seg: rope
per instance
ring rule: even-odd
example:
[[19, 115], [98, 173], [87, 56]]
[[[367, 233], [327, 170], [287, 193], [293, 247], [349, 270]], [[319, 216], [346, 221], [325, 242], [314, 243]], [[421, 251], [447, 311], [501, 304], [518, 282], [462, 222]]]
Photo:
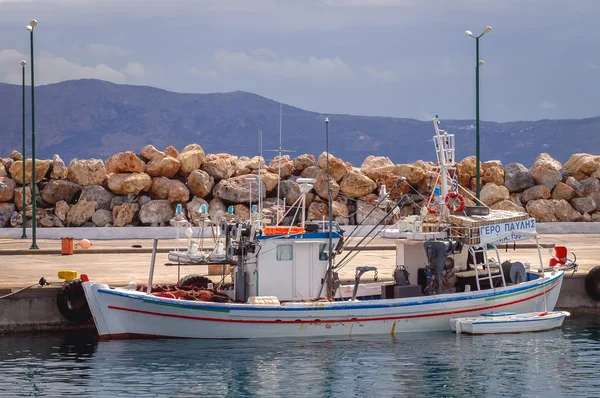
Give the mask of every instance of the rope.
[[0, 299], [8, 298], [9, 297], [16, 294], [33, 287], [39, 285], [39, 283], [37, 283], [23, 288], [14, 292], [12, 292], [8, 294], [1, 296], [0, 295]]

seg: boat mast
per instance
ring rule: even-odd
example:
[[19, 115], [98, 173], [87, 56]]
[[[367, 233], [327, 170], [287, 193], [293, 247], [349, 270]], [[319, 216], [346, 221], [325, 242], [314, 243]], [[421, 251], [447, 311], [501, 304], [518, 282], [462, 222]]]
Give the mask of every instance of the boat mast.
[[[277, 220], [276, 225], [278, 225], [282, 220], [285, 213], [285, 205], [282, 213], [279, 202], [280, 198], [281, 169], [282, 153], [285, 152], [295, 152], [292, 150], [284, 150], [282, 147], [282, 103], [280, 103], [280, 121], [279, 142], [279, 148], [274, 150], [266, 150], [269, 151], [273, 151], [278, 152], [279, 157], [278, 160], [278, 173], [277, 196]], [[281, 219], [279, 218], [281, 214]]]
[[325, 119], [326, 139], [326, 169], [327, 177], [328, 199], [329, 226], [328, 231], [328, 271], [327, 294], [327, 298], [331, 299], [333, 287], [333, 275], [332, 254], [333, 250], [332, 239], [332, 190], [330, 184], [329, 154], [328, 139], [328, 126], [329, 122], [328, 118]]
[[[262, 215], [262, 194], [261, 196], [262, 190], [262, 179], [261, 174], [263, 154], [262, 151], [262, 129], [259, 129], [259, 152], [258, 175], [258, 228], [262, 229], [263, 216]], [[249, 209], [252, 211], [252, 208]]]

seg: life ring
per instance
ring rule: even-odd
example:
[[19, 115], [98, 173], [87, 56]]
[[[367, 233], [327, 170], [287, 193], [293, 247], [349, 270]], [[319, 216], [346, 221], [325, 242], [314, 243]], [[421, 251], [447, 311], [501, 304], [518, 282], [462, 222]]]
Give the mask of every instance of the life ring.
[[586, 291], [590, 297], [600, 302], [600, 266], [596, 266], [586, 275], [585, 280], [585, 287]]
[[91, 319], [92, 315], [82, 287], [82, 279], [76, 279], [64, 283], [57, 295], [57, 305], [59, 310], [64, 317], [72, 322], [81, 323], [85, 322]]
[[[445, 203], [448, 209], [452, 211], [457, 213], [463, 211], [465, 207], [465, 201], [463, 197], [459, 193], [455, 192], [451, 192], [449, 193], [448, 193], [445, 199]], [[456, 206], [456, 200], [458, 200], [458, 206]]]

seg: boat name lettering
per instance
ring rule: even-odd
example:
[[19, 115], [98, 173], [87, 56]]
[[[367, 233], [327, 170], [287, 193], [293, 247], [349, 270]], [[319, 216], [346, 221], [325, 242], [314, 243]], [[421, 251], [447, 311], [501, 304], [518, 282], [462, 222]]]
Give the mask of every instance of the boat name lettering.
[[482, 226], [479, 228], [481, 243], [496, 242], [507, 242], [520, 240], [528, 238], [528, 234], [523, 234], [524, 232], [531, 233], [535, 233], [535, 219], [516, 221], [494, 224]]

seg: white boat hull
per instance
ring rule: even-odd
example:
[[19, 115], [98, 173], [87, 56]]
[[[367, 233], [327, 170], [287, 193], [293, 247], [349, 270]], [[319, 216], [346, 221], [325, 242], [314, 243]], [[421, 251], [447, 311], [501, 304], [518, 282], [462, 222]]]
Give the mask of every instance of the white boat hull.
[[570, 316], [570, 312], [562, 311], [554, 312], [535, 312], [498, 316], [484, 316], [472, 318], [451, 318], [449, 322], [451, 330], [458, 334], [462, 333], [475, 335], [484, 334], [503, 334], [547, 331], [561, 327], [565, 317]]
[[153, 296], [140, 292], [110, 288], [104, 284], [84, 281], [83, 286], [100, 338], [105, 339], [144, 337], [168, 337], [218, 339], [334, 336], [345, 336], [375, 334], [394, 334], [404, 332], [416, 332], [448, 330], [449, 318], [458, 316], [479, 316], [482, 312], [501, 311], [528, 312], [543, 311], [545, 299], [547, 309], [552, 311], [558, 298], [564, 272], [558, 272], [553, 275], [516, 285], [490, 290], [384, 300], [321, 302], [293, 302], [276, 305], [187, 301]]

